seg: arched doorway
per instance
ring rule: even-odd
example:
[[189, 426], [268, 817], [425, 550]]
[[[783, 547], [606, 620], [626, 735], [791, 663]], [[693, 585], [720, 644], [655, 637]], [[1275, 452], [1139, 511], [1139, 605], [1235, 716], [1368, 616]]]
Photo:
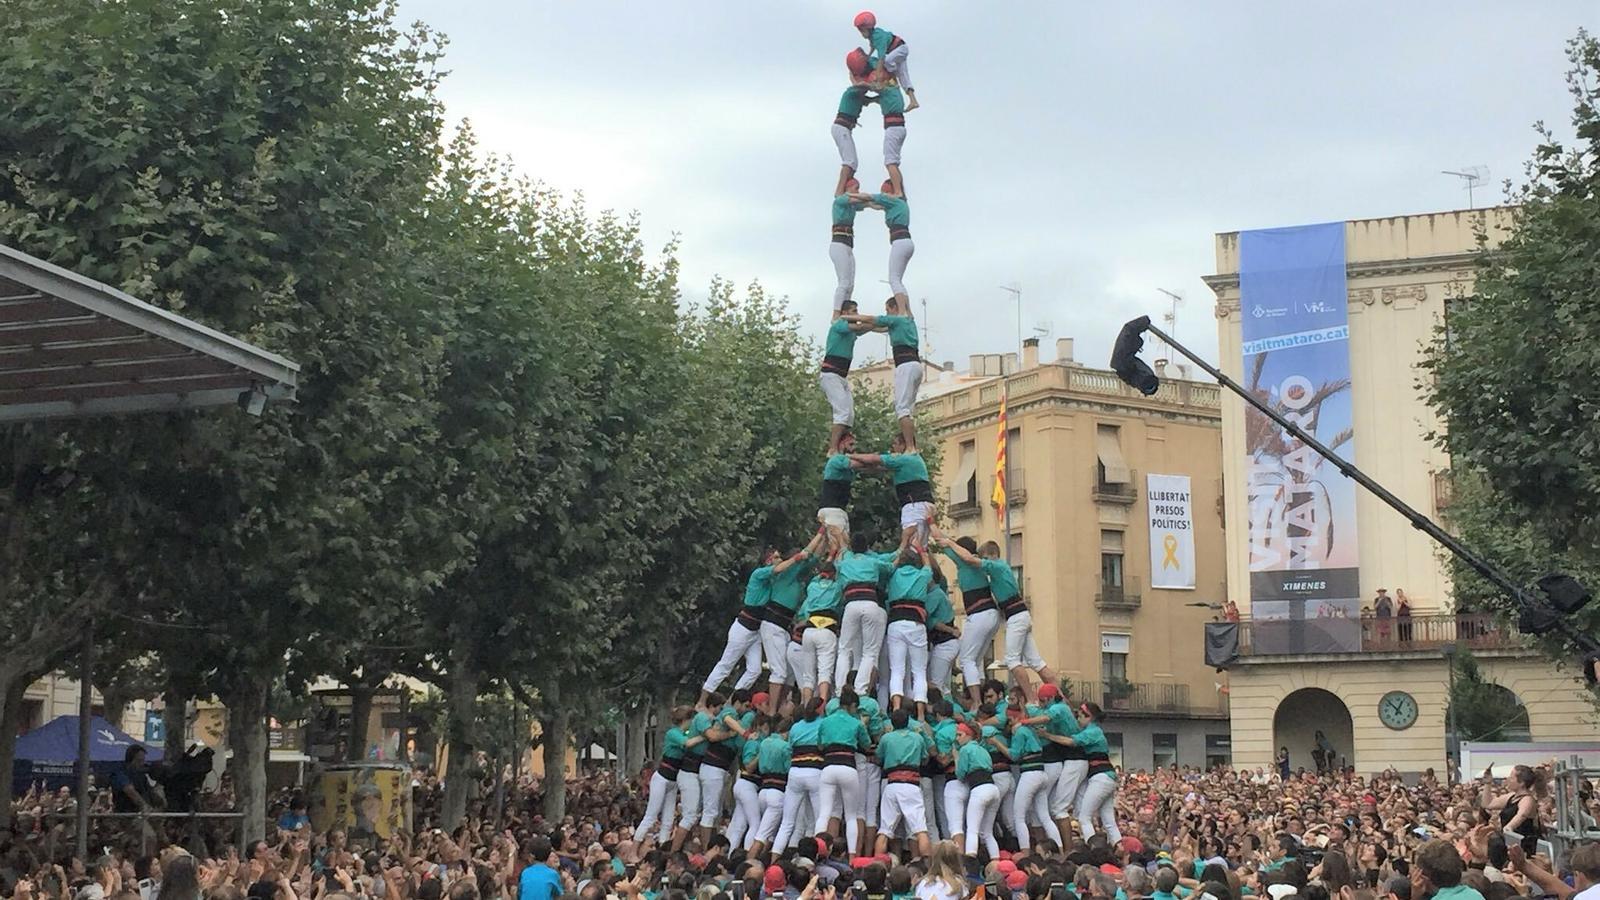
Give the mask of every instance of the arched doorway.
[[1518, 696], [1510, 690], [1494, 682], [1479, 680], [1467, 680], [1457, 677], [1451, 704], [1454, 709], [1454, 724], [1459, 741], [1526, 742], [1531, 740], [1530, 724], [1527, 710]]
[[1305, 688], [1292, 692], [1280, 702], [1275, 712], [1273, 725], [1275, 757], [1281, 747], [1288, 749], [1291, 772], [1316, 770], [1313, 752], [1317, 747], [1316, 733], [1321, 731], [1333, 748], [1335, 767], [1350, 765], [1354, 763], [1353, 731], [1351, 715], [1343, 701], [1331, 692], [1318, 688]]

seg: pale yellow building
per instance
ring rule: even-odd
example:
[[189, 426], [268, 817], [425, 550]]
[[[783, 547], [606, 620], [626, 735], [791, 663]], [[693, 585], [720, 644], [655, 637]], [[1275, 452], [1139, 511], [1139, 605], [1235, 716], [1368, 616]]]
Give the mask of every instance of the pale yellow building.
[[[1454, 615], [1443, 550], [1374, 496], [1358, 490], [1356, 523], [1361, 595], [1369, 609], [1378, 588], [1405, 592], [1413, 606], [1413, 619], [1404, 626], [1363, 618], [1362, 652], [1342, 654], [1271, 654], [1255, 652], [1248, 619], [1241, 631], [1241, 656], [1230, 673], [1234, 760], [1239, 766], [1271, 766], [1278, 748], [1288, 747], [1292, 767], [1311, 767], [1314, 732], [1323, 729], [1339, 757], [1361, 771], [1444, 769], [1446, 753], [1447, 646], [1466, 646], [1478, 657], [1484, 676], [1510, 690], [1526, 708], [1532, 741], [1591, 740], [1595, 734], [1592, 708], [1569, 672], [1559, 672], [1485, 617]], [[1349, 345], [1356, 465], [1410, 505], [1438, 521], [1448, 505], [1450, 461], [1427, 435], [1443, 428], [1419, 390], [1421, 352], [1445, 318], [1448, 302], [1470, 294], [1479, 232], [1493, 244], [1506, 236], [1514, 211], [1505, 207], [1346, 222]], [[1243, 401], [1225, 392], [1222, 405], [1222, 462], [1226, 521], [1237, 524], [1229, 531], [1226, 550], [1229, 596], [1249, 616], [1249, 583]], [[1216, 235], [1217, 273], [1205, 279], [1217, 296], [1220, 368], [1232, 377], [1242, 379], [1238, 233]], [[1386, 724], [1379, 708], [1385, 697], [1391, 706]]]
[[[1073, 683], [1074, 696], [1100, 701], [1109, 710], [1106, 731], [1121, 762], [1133, 768], [1226, 761], [1229, 754], [1226, 695], [1213, 671], [1202, 664], [1201, 625], [1216, 615], [1224, 596], [1219, 389], [1214, 385], [1177, 379], [1167, 383], [1155, 397], [1144, 397], [1122, 385], [1113, 373], [1073, 362], [1071, 339], [1057, 341], [1057, 360], [1041, 363], [1037, 340], [1026, 341], [1020, 365], [1014, 353], [974, 356], [965, 375], [949, 364], [931, 368], [918, 407], [943, 450], [939, 476], [947, 532], [1006, 543], [1031, 608], [1036, 641], [1045, 660]], [[1145, 476], [1152, 473], [1191, 477], [1197, 584], [1194, 590], [1152, 590]], [[1004, 538], [1004, 518], [991, 504], [1002, 381], [1009, 394], [1010, 536]], [[959, 591], [951, 597], [960, 613]]]

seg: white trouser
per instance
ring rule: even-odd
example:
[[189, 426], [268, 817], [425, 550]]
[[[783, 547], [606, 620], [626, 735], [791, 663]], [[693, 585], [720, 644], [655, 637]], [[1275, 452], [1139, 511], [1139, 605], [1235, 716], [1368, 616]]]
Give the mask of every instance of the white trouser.
[[888, 277], [892, 294], [901, 297], [909, 297], [903, 278], [907, 267], [914, 253], [914, 243], [909, 237], [891, 241], [889, 250]]
[[806, 660], [807, 669], [814, 674], [815, 680], [832, 684], [832, 675], [836, 667], [838, 636], [829, 628], [811, 627], [804, 633], [802, 645], [803, 649], [802, 658]]
[[829, 246], [829, 255], [836, 271], [837, 283], [833, 301], [833, 311], [838, 312], [844, 303], [852, 297], [856, 274], [856, 265], [852, 245], [832, 240]]
[[[807, 658], [807, 654], [803, 642], [795, 642], [791, 640], [786, 646], [786, 654], [788, 669], [788, 683], [800, 688], [807, 688], [803, 681]], [[815, 681], [813, 677], [810, 689], [814, 689]]]
[[870, 757], [857, 753], [856, 758], [856, 767], [862, 788], [864, 820], [869, 827], [876, 828], [879, 824], [879, 809], [884, 783], [883, 769], [877, 764], [875, 757]]
[[871, 683], [870, 676], [878, 658], [886, 631], [887, 611], [875, 602], [859, 600], [846, 604], [841, 626], [841, 635], [834, 673], [834, 685], [843, 685], [852, 668], [858, 672], [853, 686], [858, 693], [864, 693]]
[[[935, 782], [931, 777], [924, 775], [919, 780], [919, 789], [922, 796], [927, 828], [930, 840], [936, 842], [941, 839], [939, 811], [935, 799], [936, 795]], [[942, 787], [938, 793], [942, 793]]]
[[796, 838], [804, 833], [799, 827], [802, 802], [808, 804], [814, 815], [821, 805], [821, 770], [813, 768], [791, 768], [784, 793], [781, 826], [772, 847], [775, 852], [786, 849]]
[[747, 850], [756, 839], [761, 818], [761, 811], [758, 785], [741, 777], [734, 781], [733, 792], [735, 811], [726, 834], [732, 849], [743, 848]]
[[677, 780], [678, 790], [681, 806], [681, 815], [678, 825], [686, 830], [694, 828], [698, 823], [701, 810], [701, 783], [699, 774], [680, 771]]
[[888, 782], [884, 786], [879, 817], [879, 832], [892, 839], [897, 828], [904, 823], [908, 838], [928, 830], [924, 797], [918, 785], [898, 782]]
[[943, 791], [943, 809], [945, 818], [946, 840], [965, 833], [966, 809], [969, 792], [966, 784], [956, 777], [947, 776]]
[[1079, 795], [1083, 787], [1088, 768], [1088, 760], [1070, 759], [1060, 763], [1061, 771], [1057, 787], [1052, 790], [1051, 801], [1052, 814], [1061, 809], [1059, 819], [1078, 808]]
[[994, 637], [1000, 623], [1000, 612], [996, 609], [988, 609], [967, 616], [959, 643], [959, 661], [964, 680], [969, 689], [977, 686], [983, 681], [983, 657], [986, 651], [991, 648]]
[[853, 128], [834, 122], [831, 127], [831, 134], [838, 149], [842, 165], [854, 172], [858, 170], [859, 163], [853, 135]]
[[905, 125], [885, 126], [884, 132], [883, 153], [885, 166], [900, 166], [903, 148], [907, 134]]
[[848, 379], [833, 372], [823, 372], [819, 374], [820, 386], [829, 404], [832, 415], [832, 424], [849, 426], [853, 425], [854, 408], [852, 391]]
[[742, 657], [745, 663], [745, 670], [736, 683], [736, 688], [748, 688], [754, 684], [760, 673], [762, 650], [759, 629], [748, 628], [742, 623], [736, 620], [729, 628], [724, 652], [703, 685], [703, 690], [709, 693], [716, 690], [732, 671], [738, 660]]
[[768, 666], [770, 682], [778, 684], [789, 684], [788, 650], [789, 636], [785, 629], [773, 623], [762, 621], [760, 628], [761, 641], [764, 656]]
[[1003, 830], [1009, 830], [1014, 817], [1015, 779], [1014, 774], [1011, 770], [993, 771], [992, 775], [999, 797], [998, 812], [996, 818], [997, 826]]
[[678, 791], [676, 781], [667, 779], [657, 772], [652, 775], [649, 785], [649, 798], [646, 813], [634, 832], [642, 840], [647, 836], [650, 829], [659, 823], [658, 843], [665, 843], [670, 836], [673, 821], [674, 805]]
[[969, 856], [976, 856], [981, 839], [990, 859], [999, 859], [999, 848], [993, 829], [999, 805], [998, 789], [992, 784], [983, 784], [970, 789], [965, 803], [965, 853]]
[[818, 810], [815, 833], [820, 833], [827, 830], [831, 812], [842, 798], [843, 808], [841, 816], [844, 822], [846, 835], [851, 854], [859, 853], [860, 825], [865, 816], [863, 794], [860, 778], [854, 765], [834, 765], [824, 766], [821, 782], [821, 804]]
[[759, 823], [753, 831], [753, 840], [761, 842], [770, 849], [779, 829], [782, 819], [784, 800], [784, 791], [773, 788], [764, 788], [759, 791], [760, 816]]
[[908, 45], [903, 43], [884, 54], [882, 64], [894, 78], [903, 90], [910, 92], [915, 90], [910, 79], [908, 68]]
[[950, 696], [951, 677], [960, 649], [959, 639], [951, 639], [938, 644], [929, 644], [929, 660], [927, 669], [929, 686], [938, 689], [946, 698]]
[[729, 772], [704, 763], [700, 772], [700, 804], [701, 808], [699, 824], [708, 828], [716, 826], [721, 813], [723, 792]]
[[1038, 650], [1033, 638], [1031, 624], [1031, 612], [1024, 611], [1013, 615], [1005, 620], [1006, 643], [1005, 664], [1008, 669], [1024, 666], [1036, 670], [1044, 668], [1045, 662]]
[[1122, 835], [1115, 820], [1115, 799], [1117, 783], [1112, 775], [1103, 772], [1089, 777], [1085, 782], [1079, 804], [1077, 820], [1085, 842], [1095, 835], [1097, 821], [1105, 833], [1110, 843], [1114, 846], [1121, 841]]
[[1043, 828], [1047, 836], [1060, 847], [1061, 843], [1060, 832], [1050, 815], [1049, 800], [1052, 785], [1045, 771], [1022, 772], [1018, 779], [1012, 819], [1015, 837], [1022, 849], [1027, 849], [1031, 844], [1028, 821], [1035, 821]]
[[926, 627], [921, 622], [901, 620], [888, 623], [887, 630], [889, 658], [889, 692], [891, 696], [910, 697], [915, 703], [926, 703], [928, 696]]

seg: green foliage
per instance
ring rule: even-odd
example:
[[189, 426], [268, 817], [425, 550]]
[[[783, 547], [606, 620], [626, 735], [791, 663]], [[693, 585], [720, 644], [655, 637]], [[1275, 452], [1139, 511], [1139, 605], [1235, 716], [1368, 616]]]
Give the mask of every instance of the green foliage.
[[[1595, 377], [1600, 357], [1600, 236], [1600, 42], [1582, 30], [1568, 45], [1576, 143], [1568, 147], [1541, 125], [1542, 141], [1528, 166], [1528, 180], [1514, 198], [1520, 203], [1514, 232], [1500, 246], [1481, 255], [1473, 296], [1449, 305], [1447, 329], [1442, 327], [1424, 362], [1432, 378], [1423, 385], [1432, 404], [1448, 425], [1439, 444], [1449, 451], [1457, 484], [1449, 519], [1467, 541], [1526, 583], [1553, 568], [1571, 573], [1593, 588], [1600, 585], [1600, 551], [1589, 526], [1600, 514], [1600, 383]], [[1464, 566], [1456, 565], [1456, 595], [1459, 608], [1513, 612], [1513, 603]], [[1577, 624], [1593, 633], [1600, 623], [1600, 609], [1590, 608]], [[1550, 638], [1544, 646], [1557, 660], [1566, 659], [1571, 649]]]
[[1483, 679], [1476, 660], [1470, 653], [1463, 652], [1456, 655], [1454, 678], [1450, 698], [1457, 736], [1463, 741], [1495, 741], [1528, 740], [1529, 722], [1527, 711], [1508, 689]]

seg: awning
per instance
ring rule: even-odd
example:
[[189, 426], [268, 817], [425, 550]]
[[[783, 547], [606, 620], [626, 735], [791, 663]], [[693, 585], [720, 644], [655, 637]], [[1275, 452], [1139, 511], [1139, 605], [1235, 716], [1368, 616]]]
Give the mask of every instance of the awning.
[[977, 460], [974, 442], [967, 442], [960, 445], [959, 460], [955, 478], [949, 487], [949, 503], [954, 504], [968, 504], [977, 502], [975, 477], [977, 466]]
[[293, 400], [300, 366], [286, 359], [136, 299], [120, 291], [5, 246], [0, 246], [0, 423], [35, 419], [210, 407], [236, 403], [257, 415], [267, 400]]
[[1131, 482], [1131, 474], [1124, 460], [1120, 446], [1120, 431], [1116, 426], [1098, 425], [1096, 435], [1097, 458], [1104, 469], [1104, 481], [1108, 484], [1125, 484]]

